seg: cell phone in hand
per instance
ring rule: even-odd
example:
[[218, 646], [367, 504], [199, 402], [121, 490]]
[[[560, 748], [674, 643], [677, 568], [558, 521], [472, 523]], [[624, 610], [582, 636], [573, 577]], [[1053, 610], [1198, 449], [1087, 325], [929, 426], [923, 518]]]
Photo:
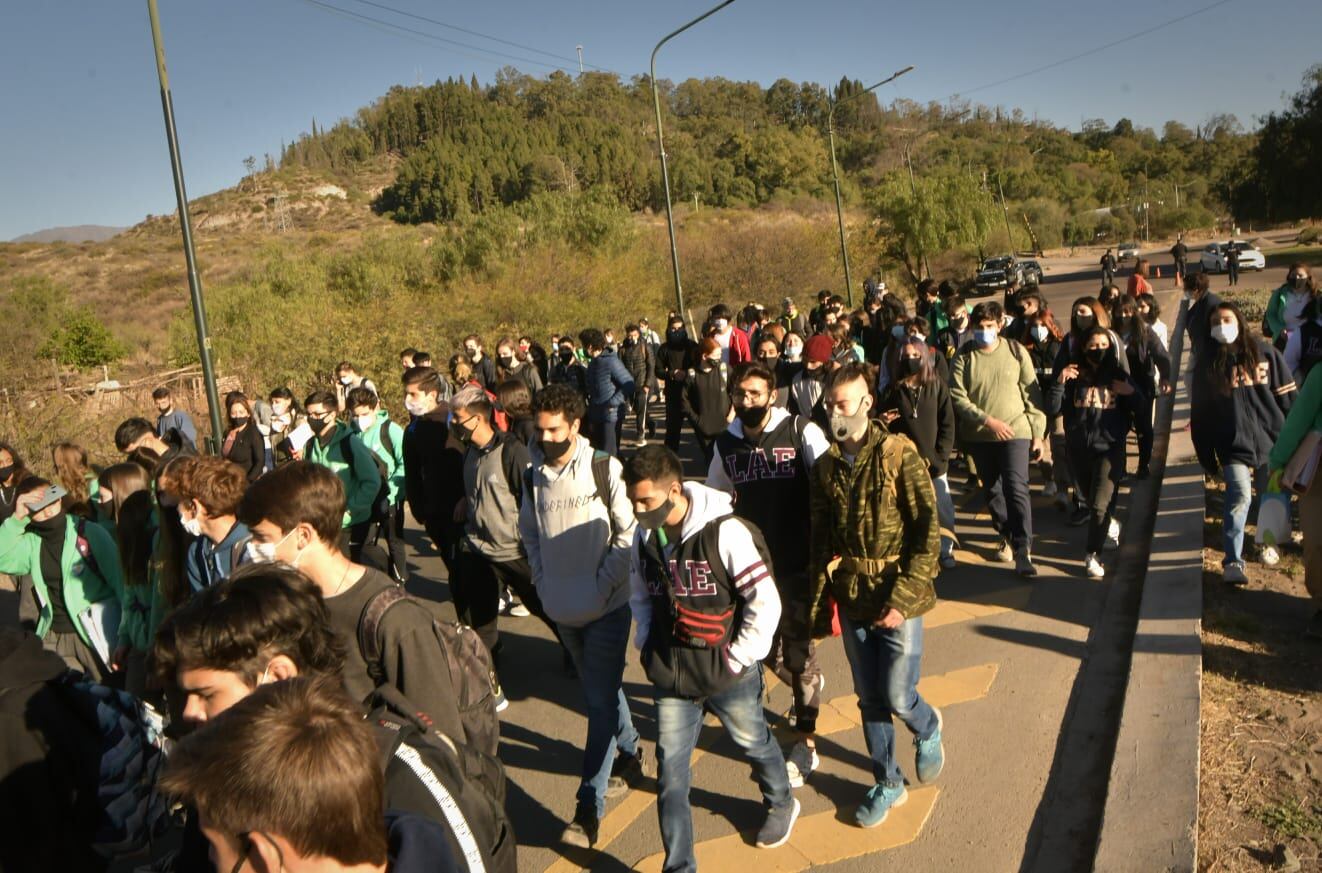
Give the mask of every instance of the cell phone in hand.
[[33, 515], [52, 505], [60, 500], [67, 495], [67, 490], [56, 483], [47, 487], [28, 507], [29, 515]]

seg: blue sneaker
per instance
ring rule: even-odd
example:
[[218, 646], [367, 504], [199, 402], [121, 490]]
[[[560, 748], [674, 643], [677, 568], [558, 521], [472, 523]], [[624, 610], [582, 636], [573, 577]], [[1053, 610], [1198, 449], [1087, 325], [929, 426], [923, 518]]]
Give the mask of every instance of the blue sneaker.
[[903, 783], [893, 786], [880, 782], [869, 789], [864, 799], [855, 812], [855, 820], [858, 825], [865, 828], [875, 827], [885, 821], [891, 808], [903, 805], [908, 799], [907, 791]]
[[943, 720], [940, 710], [933, 708], [937, 718], [937, 727], [933, 734], [926, 740], [915, 737], [917, 779], [923, 783], [929, 783], [937, 779], [942, 771], [945, 759], [942, 741], [942, 730]]

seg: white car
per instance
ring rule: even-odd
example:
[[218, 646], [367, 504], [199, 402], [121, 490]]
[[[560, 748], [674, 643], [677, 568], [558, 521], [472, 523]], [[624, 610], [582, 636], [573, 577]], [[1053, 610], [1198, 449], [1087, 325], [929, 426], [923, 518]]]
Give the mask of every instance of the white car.
[[1226, 254], [1232, 244], [1239, 253], [1239, 270], [1244, 271], [1248, 270], [1259, 271], [1265, 270], [1265, 259], [1258, 247], [1244, 240], [1231, 240], [1223, 243], [1210, 243], [1205, 246], [1200, 254], [1200, 263], [1202, 271], [1221, 273], [1226, 272]]
[[1139, 245], [1134, 242], [1127, 242], [1118, 245], [1117, 257], [1118, 261], [1123, 262], [1129, 260], [1137, 260], [1139, 256]]

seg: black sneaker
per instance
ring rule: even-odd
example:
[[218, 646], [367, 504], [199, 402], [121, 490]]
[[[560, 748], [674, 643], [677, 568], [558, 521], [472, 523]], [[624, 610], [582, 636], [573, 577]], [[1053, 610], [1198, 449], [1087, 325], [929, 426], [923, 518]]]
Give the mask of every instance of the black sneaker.
[[1148, 480], [1151, 476], [1150, 468], [1146, 465], [1138, 467], [1135, 477], [1138, 480], [1143, 481]]
[[599, 829], [599, 820], [594, 811], [580, 807], [576, 813], [574, 818], [567, 826], [562, 833], [562, 842], [567, 845], [585, 849], [592, 849], [598, 839]]
[[1083, 526], [1089, 522], [1091, 513], [1086, 507], [1079, 507], [1074, 510], [1068, 521], [1069, 526], [1074, 527]]
[[578, 673], [573, 659], [568, 650], [562, 650], [562, 666], [564, 675], [568, 678], [573, 679], [578, 677]]
[[607, 787], [604, 793], [607, 799], [621, 796], [639, 785], [648, 776], [645, 755], [640, 744], [635, 754], [618, 753], [613, 764]]

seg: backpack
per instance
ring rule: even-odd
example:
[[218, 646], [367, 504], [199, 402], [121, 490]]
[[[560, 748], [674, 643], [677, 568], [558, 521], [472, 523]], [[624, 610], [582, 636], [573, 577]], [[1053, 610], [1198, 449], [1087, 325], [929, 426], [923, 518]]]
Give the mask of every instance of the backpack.
[[[387, 498], [389, 490], [389, 468], [379, 454], [363, 443], [376, 466], [381, 480], [378, 492], [373, 502], [374, 506], [379, 504]], [[390, 419], [381, 424], [379, 430], [381, 437], [381, 445], [393, 460], [395, 455], [393, 439], [389, 432]], [[345, 438], [338, 443], [342, 462], [352, 469], [354, 465], [352, 452], [349, 446], [350, 439]]]
[[160, 718], [135, 697], [125, 692], [95, 683], [75, 671], [68, 671], [48, 683], [68, 709], [69, 715], [89, 737], [76, 753], [85, 755], [98, 772], [93, 806], [97, 812], [91, 847], [100, 855], [108, 859], [145, 848], [153, 838], [162, 833], [168, 823], [168, 800], [155, 791], [157, 776], [165, 760]]
[[75, 547], [81, 559], [88, 568], [103, 581], [107, 581], [100, 568], [86, 535], [87, 519], [81, 516], [77, 516], [75, 524]]
[[[410, 771], [440, 813], [440, 822], [450, 834], [456, 859], [462, 859], [469, 873], [489, 870], [516, 873], [516, 845], [513, 828], [504, 809], [507, 779], [499, 759], [442, 733], [393, 686], [382, 686], [368, 699], [368, 720], [374, 732], [383, 773], [396, 761]], [[434, 817], [429, 811], [411, 809], [404, 810]]]
[[[611, 455], [603, 451], [594, 449], [591, 465], [591, 470], [594, 483], [594, 496], [603, 503], [607, 510], [608, 519], [612, 540], [618, 531], [611, 507], [609, 496], [610, 468]], [[535, 492], [533, 469], [530, 465], [523, 473], [523, 479], [524, 491], [531, 494]], [[522, 495], [515, 495], [518, 500]]]
[[[444, 670], [448, 671], [456, 696], [455, 704], [465, 731], [465, 741], [476, 749], [494, 755], [498, 747], [499, 731], [493, 688], [494, 669], [490, 654], [476, 633], [470, 628], [460, 623], [433, 619], [432, 625]], [[379, 689], [388, 685], [381, 665], [382, 653], [380, 630], [385, 615], [395, 604], [411, 599], [402, 587], [395, 586], [378, 592], [364, 605], [357, 627], [357, 643], [373, 682]]]

